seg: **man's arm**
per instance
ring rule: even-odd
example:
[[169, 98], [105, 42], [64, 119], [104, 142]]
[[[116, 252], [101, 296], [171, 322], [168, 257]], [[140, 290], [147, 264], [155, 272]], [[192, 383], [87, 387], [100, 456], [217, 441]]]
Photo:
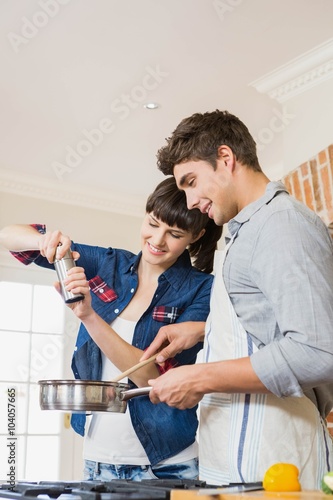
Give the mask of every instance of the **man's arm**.
[[250, 357], [233, 360], [199, 364], [174, 368], [156, 379], [147, 381], [152, 387], [150, 394], [150, 400], [155, 404], [162, 402], [179, 409], [193, 408], [201, 400], [205, 393], [260, 393], [264, 394], [269, 393], [268, 389], [264, 386], [254, 371], [251, 364]]

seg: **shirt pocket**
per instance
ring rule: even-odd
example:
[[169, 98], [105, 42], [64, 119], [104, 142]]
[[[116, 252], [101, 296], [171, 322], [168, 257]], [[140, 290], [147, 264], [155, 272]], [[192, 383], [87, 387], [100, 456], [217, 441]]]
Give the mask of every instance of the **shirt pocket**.
[[114, 301], [118, 296], [114, 290], [99, 276], [97, 276], [89, 280], [89, 286], [92, 293], [102, 301], [106, 303], [109, 303]]
[[152, 316], [154, 320], [165, 323], [169, 323], [170, 324], [175, 322], [183, 312], [185, 310], [184, 309], [176, 307], [166, 306], [156, 306], [153, 311]]

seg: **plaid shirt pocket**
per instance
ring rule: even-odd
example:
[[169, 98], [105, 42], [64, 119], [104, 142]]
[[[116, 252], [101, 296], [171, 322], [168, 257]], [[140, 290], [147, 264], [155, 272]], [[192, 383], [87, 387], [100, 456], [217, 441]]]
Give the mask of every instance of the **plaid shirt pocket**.
[[153, 311], [153, 315], [152, 315], [154, 320], [166, 323], [174, 323], [184, 310], [180, 308], [176, 307], [164, 306], [156, 306]]
[[113, 301], [118, 297], [115, 291], [107, 285], [107, 283], [99, 276], [97, 276], [89, 280], [89, 285], [91, 292], [95, 294], [101, 300], [106, 303], [112, 302]]

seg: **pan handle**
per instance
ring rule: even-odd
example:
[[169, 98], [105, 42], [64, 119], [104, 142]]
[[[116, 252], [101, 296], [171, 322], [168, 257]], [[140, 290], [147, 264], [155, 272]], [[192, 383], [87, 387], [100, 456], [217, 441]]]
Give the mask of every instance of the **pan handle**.
[[152, 388], [151, 386], [147, 387], [144, 387], [122, 391], [120, 392], [119, 397], [121, 401], [126, 401], [134, 397], [139, 396], [149, 395], [150, 392]]

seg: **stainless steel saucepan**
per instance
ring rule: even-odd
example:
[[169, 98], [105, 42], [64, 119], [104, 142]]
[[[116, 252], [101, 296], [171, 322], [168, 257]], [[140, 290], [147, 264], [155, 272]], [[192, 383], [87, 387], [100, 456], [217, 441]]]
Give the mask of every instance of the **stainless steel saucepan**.
[[39, 399], [41, 410], [54, 410], [79, 413], [105, 412], [124, 413], [127, 407], [127, 400], [134, 397], [148, 395], [152, 387], [147, 387], [131, 389], [129, 384], [117, 382], [121, 379], [145, 365], [156, 359], [156, 354], [150, 358], [135, 365], [121, 374], [112, 381], [72, 380], [40, 380], [38, 383], [40, 387]]
[[116, 382], [83, 380], [39, 380], [40, 392], [40, 406], [42, 410], [51, 410], [66, 411], [78, 413], [105, 412], [125, 413], [127, 406], [127, 400], [137, 396], [148, 395], [152, 387], [146, 387], [134, 389], [129, 389], [129, 384]]

